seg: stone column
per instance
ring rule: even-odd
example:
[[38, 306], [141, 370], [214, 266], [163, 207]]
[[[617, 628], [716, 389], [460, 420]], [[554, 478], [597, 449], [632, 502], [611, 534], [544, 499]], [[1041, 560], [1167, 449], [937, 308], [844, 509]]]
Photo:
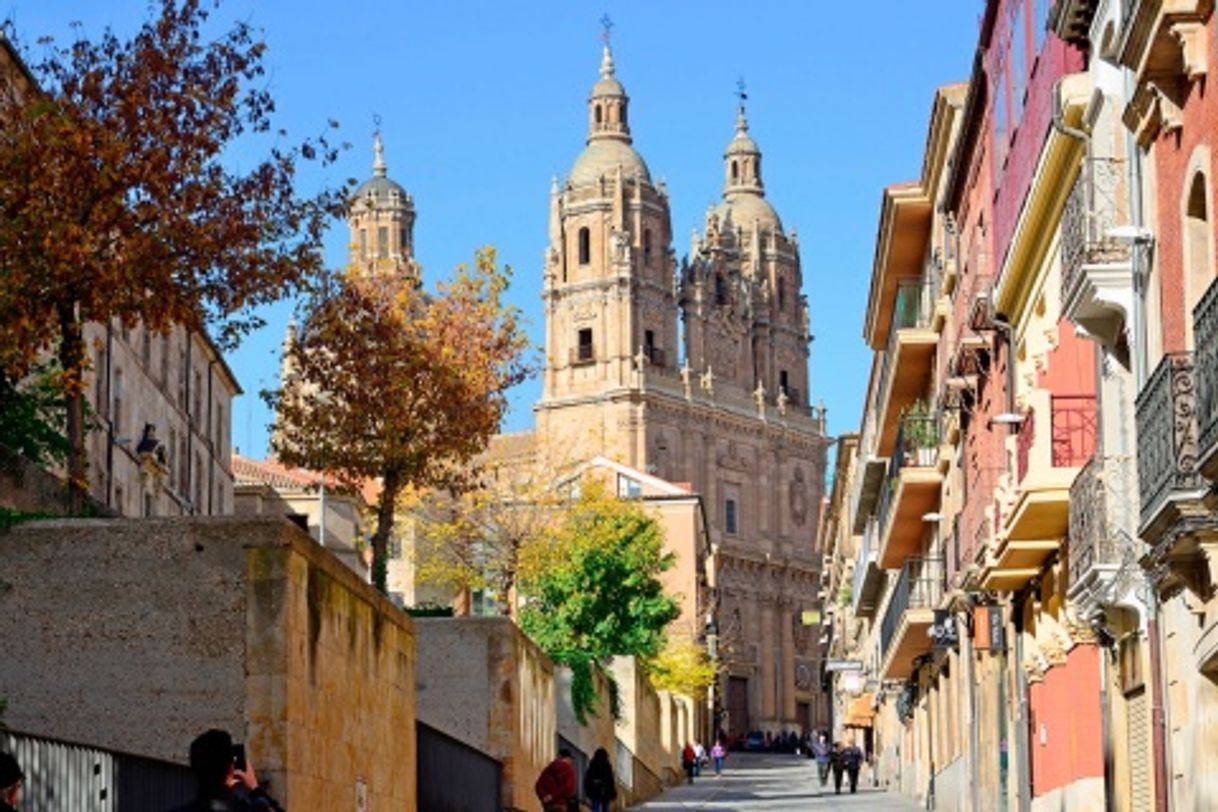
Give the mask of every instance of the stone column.
[[778, 619], [781, 629], [782, 651], [781, 689], [782, 721], [787, 723], [796, 721], [795, 652], [795, 644], [792, 620], [793, 603], [785, 595], [780, 604]]
[[760, 606], [760, 625], [758, 638], [760, 643], [761, 687], [761, 719], [768, 722], [776, 720], [777, 714], [776, 691], [776, 680], [775, 617], [774, 606], [767, 598], [765, 603]]

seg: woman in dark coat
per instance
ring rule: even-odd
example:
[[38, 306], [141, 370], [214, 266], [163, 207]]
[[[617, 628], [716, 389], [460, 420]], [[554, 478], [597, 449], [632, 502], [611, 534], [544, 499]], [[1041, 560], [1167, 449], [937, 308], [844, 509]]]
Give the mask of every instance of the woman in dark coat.
[[610, 812], [611, 802], [617, 798], [615, 778], [607, 751], [603, 748], [597, 748], [590, 762], [584, 777], [584, 793], [591, 804], [592, 812]]

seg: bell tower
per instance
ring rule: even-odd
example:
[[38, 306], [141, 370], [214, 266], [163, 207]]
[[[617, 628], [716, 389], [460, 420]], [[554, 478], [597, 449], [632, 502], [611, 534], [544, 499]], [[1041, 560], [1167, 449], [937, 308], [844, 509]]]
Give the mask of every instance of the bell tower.
[[419, 269], [413, 257], [413, 226], [416, 219], [412, 196], [399, 184], [388, 177], [381, 136], [378, 130], [374, 140], [373, 176], [358, 187], [350, 200], [348, 219], [350, 231], [350, 266], [366, 273], [381, 273], [402, 274], [417, 280], [419, 276]]
[[588, 129], [586, 144], [563, 183], [555, 178], [550, 193], [549, 244], [545, 253], [543, 295], [546, 323], [546, 360], [542, 401], [538, 405], [538, 412], [636, 385], [635, 371], [641, 366], [673, 371], [677, 368], [677, 315], [673, 284], [675, 265], [672, 249], [669, 198], [663, 184], [653, 184], [646, 162], [633, 147], [628, 115], [629, 99], [615, 75], [614, 57], [606, 37], [599, 74], [588, 99]]

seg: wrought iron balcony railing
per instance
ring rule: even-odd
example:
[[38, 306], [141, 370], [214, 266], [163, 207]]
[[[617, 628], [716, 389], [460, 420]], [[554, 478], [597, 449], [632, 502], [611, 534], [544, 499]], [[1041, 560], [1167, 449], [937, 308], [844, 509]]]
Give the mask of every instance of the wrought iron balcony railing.
[[1125, 552], [1133, 546], [1132, 534], [1135, 530], [1133, 518], [1133, 460], [1128, 456], [1097, 456], [1092, 458], [1076, 477], [1070, 491], [1068, 558], [1068, 587], [1072, 588], [1081, 583], [1098, 567], [1111, 567], [1113, 571], [1122, 563]]
[[930, 296], [930, 287], [924, 279], [898, 282], [894, 298], [894, 303], [890, 321], [887, 344], [877, 390], [881, 397], [886, 396], [886, 389], [896, 355], [897, 335], [900, 330], [928, 326], [933, 302]]
[[1199, 446], [1197, 416], [1197, 396], [1193, 352], [1179, 352], [1165, 355], [1138, 396], [1136, 407], [1139, 495], [1142, 531], [1146, 528], [1159, 513], [1164, 504], [1173, 494], [1200, 490], [1203, 481], [1197, 469]]
[[942, 428], [941, 414], [911, 413], [902, 417], [895, 441], [893, 452], [889, 458], [887, 474], [877, 513], [879, 528], [885, 528], [888, 513], [891, 508], [900, 472], [904, 468], [927, 468], [937, 465]]
[[1218, 278], [1210, 286], [1194, 310], [1194, 335], [1196, 350], [1197, 411], [1200, 434], [1200, 452], [1212, 453], [1218, 445]]
[[1062, 302], [1071, 301], [1084, 265], [1121, 263], [1129, 261], [1131, 243], [1108, 236], [1114, 227], [1125, 223], [1128, 219], [1125, 202], [1125, 161], [1113, 158], [1088, 158], [1084, 162], [1062, 215]]
[[[1090, 395], [1052, 395], [1050, 402], [1050, 464], [1056, 468], [1069, 468], [1082, 466], [1094, 453], [1096, 448], [1097, 414], [1095, 397]], [[1019, 483], [1025, 479], [1031, 467], [1031, 459], [1037, 431], [1037, 416], [1035, 410], [1028, 409], [1017, 439], [1017, 465]]]
[[933, 609], [938, 605], [944, 593], [946, 582], [944, 560], [940, 557], [912, 557], [905, 562], [894, 587], [881, 624], [880, 636], [881, 658], [886, 656], [900, 626], [903, 615], [911, 609]]

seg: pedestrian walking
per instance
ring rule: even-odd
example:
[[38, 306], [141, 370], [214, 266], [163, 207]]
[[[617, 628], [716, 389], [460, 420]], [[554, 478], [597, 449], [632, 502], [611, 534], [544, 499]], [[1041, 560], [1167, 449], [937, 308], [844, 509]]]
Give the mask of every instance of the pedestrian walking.
[[598, 748], [595, 752], [586, 771], [584, 779], [584, 794], [590, 803], [592, 812], [610, 812], [612, 803], [617, 797], [614, 773], [607, 752], [604, 748]]
[[835, 794], [841, 794], [842, 784], [845, 766], [843, 759], [843, 750], [841, 742], [837, 741], [833, 745], [830, 755], [830, 764], [834, 780]]
[[535, 785], [535, 792], [542, 804], [544, 812], [578, 812], [578, 782], [570, 750], [562, 748], [558, 750], [558, 755], [540, 774]]
[[224, 730], [211, 729], [196, 737], [190, 745], [189, 762], [197, 784], [196, 800], [177, 808], [176, 812], [283, 812], [283, 809], [258, 781], [253, 764], [243, 744], [234, 744], [231, 735]]
[[843, 750], [841, 756], [849, 781], [849, 785], [850, 793], [856, 793], [860, 769], [863, 758], [862, 752], [852, 740]]
[[822, 733], [815, 742], [811, 745], [812, 754], [816, 762], [820, 786], [824, 788], [827, 783], [830, 771], [832, 750], [831, 746], [826, 735]]
[[695, 741], [694, 745], [695, 761], [695, 768], [694, 773], [696, 777], [700, 777], [701, 770], [706, 761], [706, 751], [703, 744], [699, 741]]
[[687, 742], [684, 747], [682, 753], [682, 765], [687, 777], [687, 784], [694, 784], [696, 756], [693, 746]]
[[16, 812], [21, 799], [24, 779], [24, 775], [16, 759], [11, 754], [0, 752], [0, 812]]
[[721, 776], [723, 762], [727, 752], [722, 739], [718, 739], [712, 747], [711, 752], [711, 757], [713, 761], [715, 774], [717, 776]]

